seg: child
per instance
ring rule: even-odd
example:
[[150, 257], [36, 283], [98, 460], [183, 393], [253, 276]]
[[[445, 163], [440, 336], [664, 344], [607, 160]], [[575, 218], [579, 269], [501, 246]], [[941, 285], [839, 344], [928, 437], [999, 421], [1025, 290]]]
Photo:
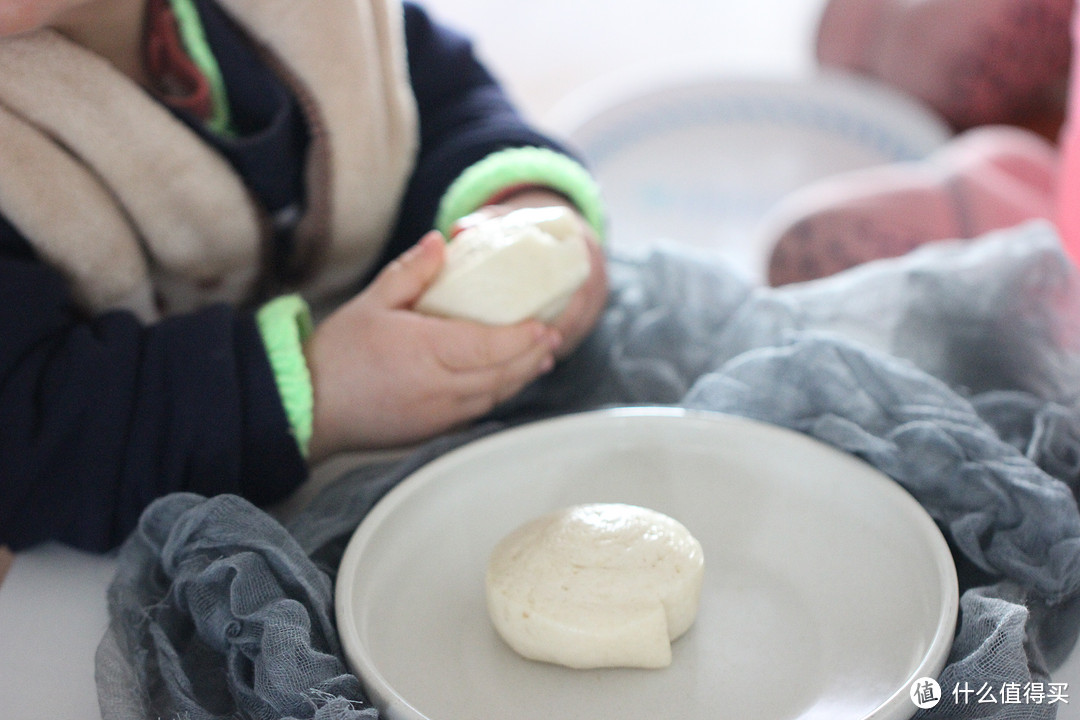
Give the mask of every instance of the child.
[[0, 0], [0, 469], [0, 543], [19, 549], [50, 538], [98, 551], [122, 541], [150, 500], [169, 492], [238, 493], [262, 504], [281, 499], [304, 480], [309, 465], [337, 451], [411, 443], [481, 416], [553, 366], [587, 335], [606, 301], [606, 275], [594, 241], [593, 273], [552, 327], [533, 322], [498, 328], [422, 316], [409, 309], [443, 262], [443, 233], [482, 205], [488, 214], [526, 205], [567, 204], [578, 210], [591, 238], [600, 237], [601, 211], [595, 187], [583, 169], [520, 118], [464, 39], [438, 26], [417, 6], [383, 0]]
[[[972, 238], [1034, 218], [1056, 221], [1067, 245], [1080, 243], [1067, 218], [1077, 203], [1065, 201], [1066, 176], [1061, 175], [1062, 155], [1057, 142], [1065, 110], [1070, 58], [1069, 26], [1073, 0], [830, 0], [819, 25], [817, 55], [822, 64], [872, 76], [918, 98], [936, 110], [961, 133], [923, 162], [868, 169], [827, 179], [794, 194], [775, 211], [767, 231], [775, 244], [769, 264], [769, 280], [776, 285], [825, 276], [869, 260], [900, 255], [928, 241]], [[1067, 124], [1063, 142], [1067, 148], [1074, 133]]]

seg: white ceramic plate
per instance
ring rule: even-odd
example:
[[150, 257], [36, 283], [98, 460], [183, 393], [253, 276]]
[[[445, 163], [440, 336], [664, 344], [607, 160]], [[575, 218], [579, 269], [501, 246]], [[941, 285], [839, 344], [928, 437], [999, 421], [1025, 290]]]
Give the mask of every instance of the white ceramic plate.
[[825, 74], [801, 80], [758, 80], [676, 74], [672, 77], [603, 80], [572, 95], [552, 111], [548, 124], [582, 153], [601, 185], [610, 211], [609, 233], [614, 248], [633, 249], [663, 240], [719, 251], [754, 278], [762, 277], [769, 239], [758, 235], [759, 223], [782, 196], [813, 181], [840, 172], [880, 164], [921, 158], [943, 143], [951, 134], [943, 121], [919, 103], [880, 84], [849, 75]]
[[[897, 484], [862, 462], [792, 431], [729, 416], [654, 408], [639, 408], [579, 414], [528, 425], [481, 439], [425, 466], [387, 495], [360, 525], [344, 554], [336, 587], [337, 619], [347, 658], [388, 720], [466, 720], [732, 718], [742, 720], [908, 718], [915, 710], [908, 692], [916, 679], [939, 674], [951, 645], [958, 603], [955, 569], [945, 541], [925, 511]], [[696, 624], [673, 645], [673, 663], [664, 670], [609, 669], [582, 671], [524, 660], [501, 641], [487, 619], [483, 571], [494, 544], [509, 531], [540, 513], [581, 502], [628, 502], [658, 510], [682, 522], [703, 543], [707, 575]]]

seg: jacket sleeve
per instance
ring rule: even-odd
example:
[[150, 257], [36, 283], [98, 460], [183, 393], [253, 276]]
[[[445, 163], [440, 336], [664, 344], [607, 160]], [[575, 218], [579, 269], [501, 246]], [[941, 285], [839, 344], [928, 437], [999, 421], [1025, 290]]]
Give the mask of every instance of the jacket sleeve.
[[280, 499], [306, 476], [306, 467], [286, 418], [254, 318], [222, 306], [144, 326], [127, 312], [112, 312], [89, 319], [73, 305], [65, 279], [35, 258], [28, 245], [5, 223], [0, 223], [0, 432], [0, 542], [17, 550], [45, 540], [56, 540], [97, 552], [118, 545], [134, 526], [143, 508], [158, 496], [181, 490], [207, 494], [234, 492], [261, 504]]
[[491, 73], [479, 62], [468, 39], [455, 31], [437, 24], [418, 6], [405, 2], [405, 29], [411, 79], [420, 117], [420, 149], [415, 169], [406, 193], [393, 241], [387, 255], [393, 257], [418, 240], [421, 235], [432, 228], [437, 206], [447, 188], [465, 169], [494, 152], [512, 147], [537, 146], [566, 152], [556, 141], [533, 128], [517, 110]]

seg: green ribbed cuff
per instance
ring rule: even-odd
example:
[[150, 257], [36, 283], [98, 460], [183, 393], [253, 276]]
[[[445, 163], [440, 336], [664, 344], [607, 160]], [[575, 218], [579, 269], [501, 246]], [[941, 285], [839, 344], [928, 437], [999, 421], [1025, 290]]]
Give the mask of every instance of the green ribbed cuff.
[[313, 417], [313, 388], [310, 374], [303, 351], [303, 343], [312, 332], [313, 325], [308, 304], [298, 295], [285, 295], [269, 302], [256, 312], [256, 319], [287, 417], [302, 455], [307, 456], [312, 433]]
[[495, 152], [466, 169], [449, 187], [442, 199], [436, 217], [435, 227], [446, 236], [455, 221], [475, 211], [504, 189], [515, 185], [530, 184], [548, 187], [566, 196], [579, 210], [602, 241], [605, 235], [604, 208], [599, 187], [588, 171], [572, 158], [547, 148], [533, 147], [518, 147]]

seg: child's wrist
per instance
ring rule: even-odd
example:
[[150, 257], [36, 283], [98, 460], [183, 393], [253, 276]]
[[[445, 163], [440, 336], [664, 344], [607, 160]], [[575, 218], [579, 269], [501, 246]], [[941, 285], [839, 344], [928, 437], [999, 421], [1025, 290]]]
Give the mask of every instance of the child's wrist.
[[440, 204], [434, 226], [446, 235], [457, 220], [494, 201], [502, 201], [518, 193], [544, 188], [563, 197], [576, 207], [601, 240], [604, 236], [604, 209], [598, 186], [585, 168], [572, 158], [549, 149], [537, 147], [520, 147], [500, 151], [490, 155], [466, 169], [449, 187]]

